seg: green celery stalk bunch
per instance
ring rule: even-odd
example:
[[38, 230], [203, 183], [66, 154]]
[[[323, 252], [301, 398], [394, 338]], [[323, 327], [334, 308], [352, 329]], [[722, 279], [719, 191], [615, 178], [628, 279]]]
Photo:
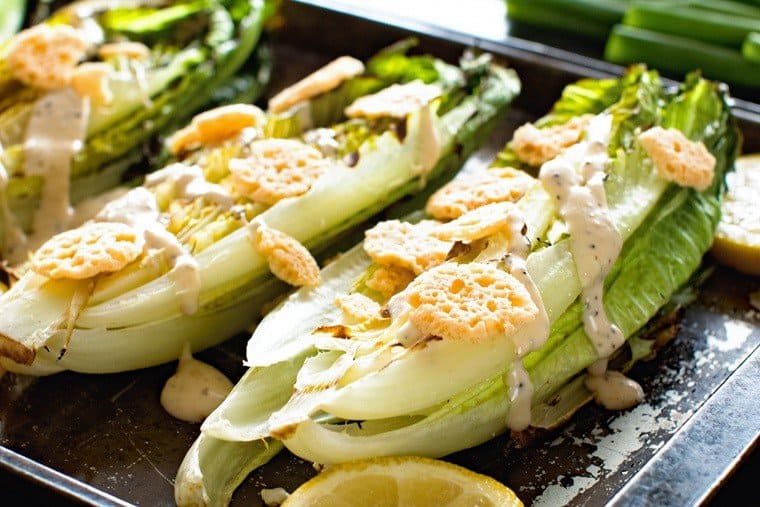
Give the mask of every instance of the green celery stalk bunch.
[[[216, 344], [244, 330], [257, 318], [263, 305], [288, 288], [271, 274], [267, 258], [254, 248], [251, 225], [260, 223], [287, 235], [315, 253], [331, 245], [337, 236], [377, 213], [397, 199], [417, 191], [458, 169], [467, 156], [483, 142], [499, 117], [519, 91], [521, 85], [515, 73], [492, 62], [488, 55], [465, 54], [459, 67], [429, 56], [406, 56], [414, 41], [405, 41], [378, 54], [366, 64], [364, 71], [279, 113], [260, 113], [255, 125], [225, 139], [198, 145], [190, 144], [181, 150], [167, 169], [193, 177], [192, 185], [152, 174], [127, 196], [140, 197], [144, 209], [157, 208], [158, 218], [149, 224], [159, 237], [180, 243], [178, 249], [151, 248], [120, 270], [83, 279], [49, 278], [23, 265], [21, 278], [0, 298], [0, 356], [4, 369], [41, 376], [65, 370], [92, 373], [107, 373], [147, 367], [176, 359], [185, 342], [196, 351]], [[278, 138], [322, 153], [324, 173], [305, 191], [273, 202], [255, 199], [240, 189], [230, 170], [232, 159], [246, 160], [255, 144]], [[410, 82], [440, 89], [440, 94], [401, 117], [345, 117], [344, 110], [356, 100]], [[185, 306], [176, 258], [181, 257], [198, 290], [190, 306]], [[191, 188], [200, 188], [203, 192], [192, 195]], [[118, 208], [125, 200], [110, 203]]]
[[[246, 364], [250, 366], [228, 397], [202, 424], [201, 433], [178, 469], [174, 497], [179, 505], [225, 505], [246, 474], [270, 460], [283, 446], [304, 459], [324, 465], [383, 455], [418, 455], [438, 457], [480, 444], [509, 429], [520, 401], [508, 380], [513, 373], [525, 372], [533, 389], [529, 404], [530, 426], [541, 428], [557, 426], [592, 397], [585, 385], [586, 370], [601, 358], [585, 331], [581, 283], [570, 246], [572, 237], [551, 196], [537, 180], [513, 205], [525, 223], [521, 232], [530, 242], [523, 266], [543, 304], [548, 330], [547, 338], [522, 355], [516, 349], [539, 336], [536, 326], [517, 327], [510, 335], [498, 334], [480, 342], [417, 335], [410, 330], [402, 299], [378, 292], [370, 281], [381, 268], [359, 244], [322, 270], [323, 285], [315, 289], [302, 288], [265, 316], [248, 343]], [[584, 80], [568, 86], [550, 113], [534, 123], [539, 130], [561, 126], [588, 115], [611, 120], [604, 185], [609, 214], [623, 241], [620, 253], [603, 282], [603, 309], [626, 340], [608, 359], [610, 368], [625, 370], [654, 351], [657, 342], [644, 339], [643, 328], [691, 278], [709, 247], [719, 218], [725, 173], [733, 167], [739, 136], [730, 116], [725, 88], [692, 74], [678, 90], [665, 90], [657, 73], [637, 65], [619, 79]], [[680, 130], [689, 140], [703, 143], [716, 160], [713, 180], [704, 191], [680, 186], [661, 177], [637, 136], [652, 127]], [[500, 231], [468, 245], [455, 244], [442, 267], [491, 265], [506, 271], [515, 266], [509, 237]], [[539, 168], [524, 162], [510, 142], [487, 170], [498, 176], [509, 166], [533, 175]], [[381, 310], [353, 318], [335, 301], [348, 295]], [[425, 217], [418, 213], [407, 218], [411, 223]], [[451, 283], [451, 292], [469, 290]], [[469, 320], [462, 333], [479, 324]], [[424, 271], [412, 284], [434, 271]]]
[[757, 33], [760, 29], [760, 3], [750, 0], [505, 0], [507, 13], [510, 21], [573, 34], [599, 42], [606, 41], [603, 58], [614, 63], [625, 64], [641, 63], [680, 75], [700, 69], [706, 77], [756, 89], [760, 80]]
[[[108, 102], [89, 101], [86, 129], [68, 165], [71, 205], [118, 185], [128, 171], [143, 156], [141, 148], [158, 135], [177, 127], [200, 109], [218, 99], [245, 101], [258, 97], [269, 77], [270, 62], [263, 49], [259, 49], [244, 76], [233, 78], [257, 46], [263, 24], [274, 12], [277, 2], [273, 0], [179, 0], [175, 1], [83, 0], [68, 5], [53, 13], [45, 26], [70, 25], [84, 35], [88, 47], [82, 64], [102, 63], [106, 65], [106, 81], [110, 96]], [[27, 250], [36, 246], [24, 243], [24, 237], [34, 233], [34, 217], [43, 204], [46, 177], [29, 170], [25, 147], [34, 135], [28, 127], [35, 106], [52, 91], [24, 82], [14, 74], [6, 57], [16, 38], [0, 43], [0, 170], [4, 176], [0, 184], [0, 258], [16, 263], [25, 258]], [[106, 51], [122, 43], [139, 43], [146, 53], [136, 57]]]

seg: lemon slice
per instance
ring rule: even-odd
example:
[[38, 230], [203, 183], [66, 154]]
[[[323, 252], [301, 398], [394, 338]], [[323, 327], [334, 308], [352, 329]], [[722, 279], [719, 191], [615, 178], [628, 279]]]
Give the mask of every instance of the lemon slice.
[[727, 191], [722, 204], [722, 218], [717, 230], [712, 249], [712, 253], [718, 261], [748, 274], [760, 275], [760, 153], [738, 157], [736, 164], [736, 171], [727, 175]]
[[332, 466], [300, 487], [283, 503], [281, 507], [394, 507], [398, 506], [411, 507], [522, 507], [522, 503], [511, 490], [494, 479], [442, 461], [418, 457], [381, 457]]

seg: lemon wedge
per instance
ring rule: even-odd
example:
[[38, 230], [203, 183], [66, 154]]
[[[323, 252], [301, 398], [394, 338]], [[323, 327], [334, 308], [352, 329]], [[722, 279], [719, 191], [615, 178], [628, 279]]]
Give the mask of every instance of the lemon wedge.
[[760, 153], [738, 157], [736, 164], [736, 170], [728, 174], [726, 179], [728, 188], [722, 204], [722, 217], [718, 227], [712, 248], [713, 255], [719, 262], [749, 274], [760, 275]]
[[522, 503], [511, 490], [494, 479], [446, 462], [420, 457], [381, 457], [332, 466], [300, 487], [283, 503], [281, 507], [351, 507], [355, 506], [378, 507], [455, 507], [522, 507]]

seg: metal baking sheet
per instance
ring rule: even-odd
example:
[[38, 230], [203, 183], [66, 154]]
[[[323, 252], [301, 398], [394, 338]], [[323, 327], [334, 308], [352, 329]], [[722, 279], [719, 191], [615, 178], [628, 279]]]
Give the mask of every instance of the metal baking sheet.
[[[703, 503], [756, 443], [760, 434], [760, 313], [748, 306], [747, 295], [760, 288], [760, 278], [746, 276], [718, 266], [700, 292], [699, 300], [686, 311], [678, 337], [651, 362], [639, 364], [630, 374], [645, 387], [646, 402], [630, 410], [613, 414], [590, 404], [577, 413], [567, 426], [525, 449], [513, 449], [505, 436], [445, 458], [494, 477], [513, 488], [527, 505], [682, 505]], [[39, 379], [6, 375], [0, 382], [0, 466], [67, 497], [96, 505], [173, 505], [173, 475], [200, 427], [173, 419], [160, 408], [159, 393], [164, 381], [174, 372], [174, 364], [120, 374], [95, 376], [66, 373]], [[281, 27], [271, 37], [279, 61], [271, 90], [277, 89], [341, 53], [367, 57], [385, 45], [415, 32], [420, 38], [422, 49], [454, 61], [465, 45], [477, 45], [498, 54], [520, 72], [525, 91], [486, 147], [468, 160], [469, 167], [487, 164], [516, 126], [545, 112], [565, 84], [584, 75], [601, 76], [619, 71], [600, 62], [590, 66], [587, 58], [557, 53], [540, 45], [482, 40], [418, 23], [390, 25], [337, 12], [333, 3], [303, 1], [284, 4]], [[249, 476], [235, 495], [233, 505], [261, 505], [260, 489], [278, 487], [292, 490], [316, 473], [311, 464], [285, 452]], [[239, 378], [246, 334], [198, 355], [234, 378]], [[738, 108], [748, 150], [760, 150], [760, 120], [753, 104], [747, 103]]]

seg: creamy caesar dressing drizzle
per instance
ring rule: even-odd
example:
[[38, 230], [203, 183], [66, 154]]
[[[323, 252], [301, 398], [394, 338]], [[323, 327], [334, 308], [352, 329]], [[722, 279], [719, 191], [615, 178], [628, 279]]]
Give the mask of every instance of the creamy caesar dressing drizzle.
[[[153, 249], [162, 250], [172, 268], [169, 274], [175, 285], [177, 294], [179, 298], [181, 311], [186, 314], [193, 314], [198, 311], [201, 283], [198, 264], [191, 253], [187, 251], [176, 237], [166, 229], [162, 223], [155, 196], [145, 188], [139, 187], [130, 191], [122, 197], [106, 205], [95, 217], [95, 221], [116, 222], [124, 223], [142, 232], [145, 238], [147, 250]], [[212, 198], [201, 193], [200, 197]], [[218, 189], [211, 189], [212, 195]]]
[[505, 382], [509, 390], [509, 398], [510, 402], [507, 417], [507, 427], [514, 431], [521, 431], [525, 429], [530, 425], [531, 419], [531, 407], [534, 387], [527, 372], [522, 363], [522, 359], [513, 360], [510, 370], [505, 377]]
[[507, 425], [511, 430], [520, 431], [527, 428], [531, 421], [531, 408], [534, 388], [522, 361], [525, 355], [541, 347], [548, 338], [550, 330], [550, 322], [538, 288], [527, 270], [526, 259], [530, 249], [530, 243], [526, 235], [526, 223], [524, 217], [514, 207], [507, 215], [507, 232], [510, 239], [509, 252], [502, 260], [512, 276], [525, 286], [538, 310], [538, 314], [534, 320], [519, 330], [510, 337], [515, 349], [515, 357], [505, 378], [505, 382], [509, 390], [510, 406], [507, 416]]
[[[71, 159], [82, 147], [86, 136], [89, 113], [89, 100], [80, 97], [72, 88], [68, 87], [48, 93], [35, 102], [27, 127], [24, 144], [25, 171], [28, 176], [42, 176], [43, 182], [39, 205], [34, 215], [33, 231], [27, 239], [26, 249], [34, 250], [52, 236], [67, 229], [73, 212], [70, 205], [69, 194]], [[26, 252], [16, 252], [23, 256]]]
[[80, 202], [74, 207], [72, 216], [69, 224], [72, 228], [80, 226], [89, 220], [93, 219], [107, 204], [124, 196], [130, 190], [124, 187], [118, 187], [102, 194], [88, 198]]
[[584, 329], [601, 359], [589, 368], [591, 378], [587, 384], [601, 404], [610, 401], [612, 408], [619, 405], [611, 401], [623, 397], [631, 399], [637, 395], [631, 385], [636, 382], [619, 382], [616, 374], [611, 381], [607, 369], [607, 358], [625, 342], [625, 337], [619, 328], [608, 319], [603, 304], [604, 280], [618, 257], [622, 246], [622, 238], [615, 225], [607, 205], [604, 187], [605, 171], [609, 161], [608, 148], [612, 127], [612, 116], [605, 114], [595, 116], [587, 128], [585, 139], [569, 148], [554, 159], [542, 165], [539, 177], [548, 193], [556, 198], [559, 213], [566, 223], [570, 236], [570, 248], [582, 287], [583, 319]]
[[189, 345], [185, 344], [181, 355], [176, 373], [168, 379], [161, 393], [160, 398], [161, 405], [169, 414], [178, 419], [189, 422], [201, 422], [220, 405], [232, 389], [233, 385], [225, 375], [215, 368], [192, 357]]
[[202, 170], [198, 165], [188, 166], [179, 163], [175, 163], [148, 175], [145, 180], [145, 187], [154, 187], [169, 181], [173, 187], [173, 193], [176, 197], [189, 199], [202, 198], [217, 205], [225, 210], [229, 210], [234, 205], [234, 199], [224, 187], [208, 182], [205, 178]]
[[592, 392], [597, 403], [611, 410], [622, 410], [636, 405], [642, 401], [644, 397], [644, 392], [640, 385], [636, 382], [617, 371], [607, 371], [600, 375], [590, 375], [586, 380], [586, 386]]
[[425, 338], [424, 334], [409, 320], [401, 325], [396, 334], [396, 337], [399, 344], [407, 348], [411, 347], [416, 343]]

